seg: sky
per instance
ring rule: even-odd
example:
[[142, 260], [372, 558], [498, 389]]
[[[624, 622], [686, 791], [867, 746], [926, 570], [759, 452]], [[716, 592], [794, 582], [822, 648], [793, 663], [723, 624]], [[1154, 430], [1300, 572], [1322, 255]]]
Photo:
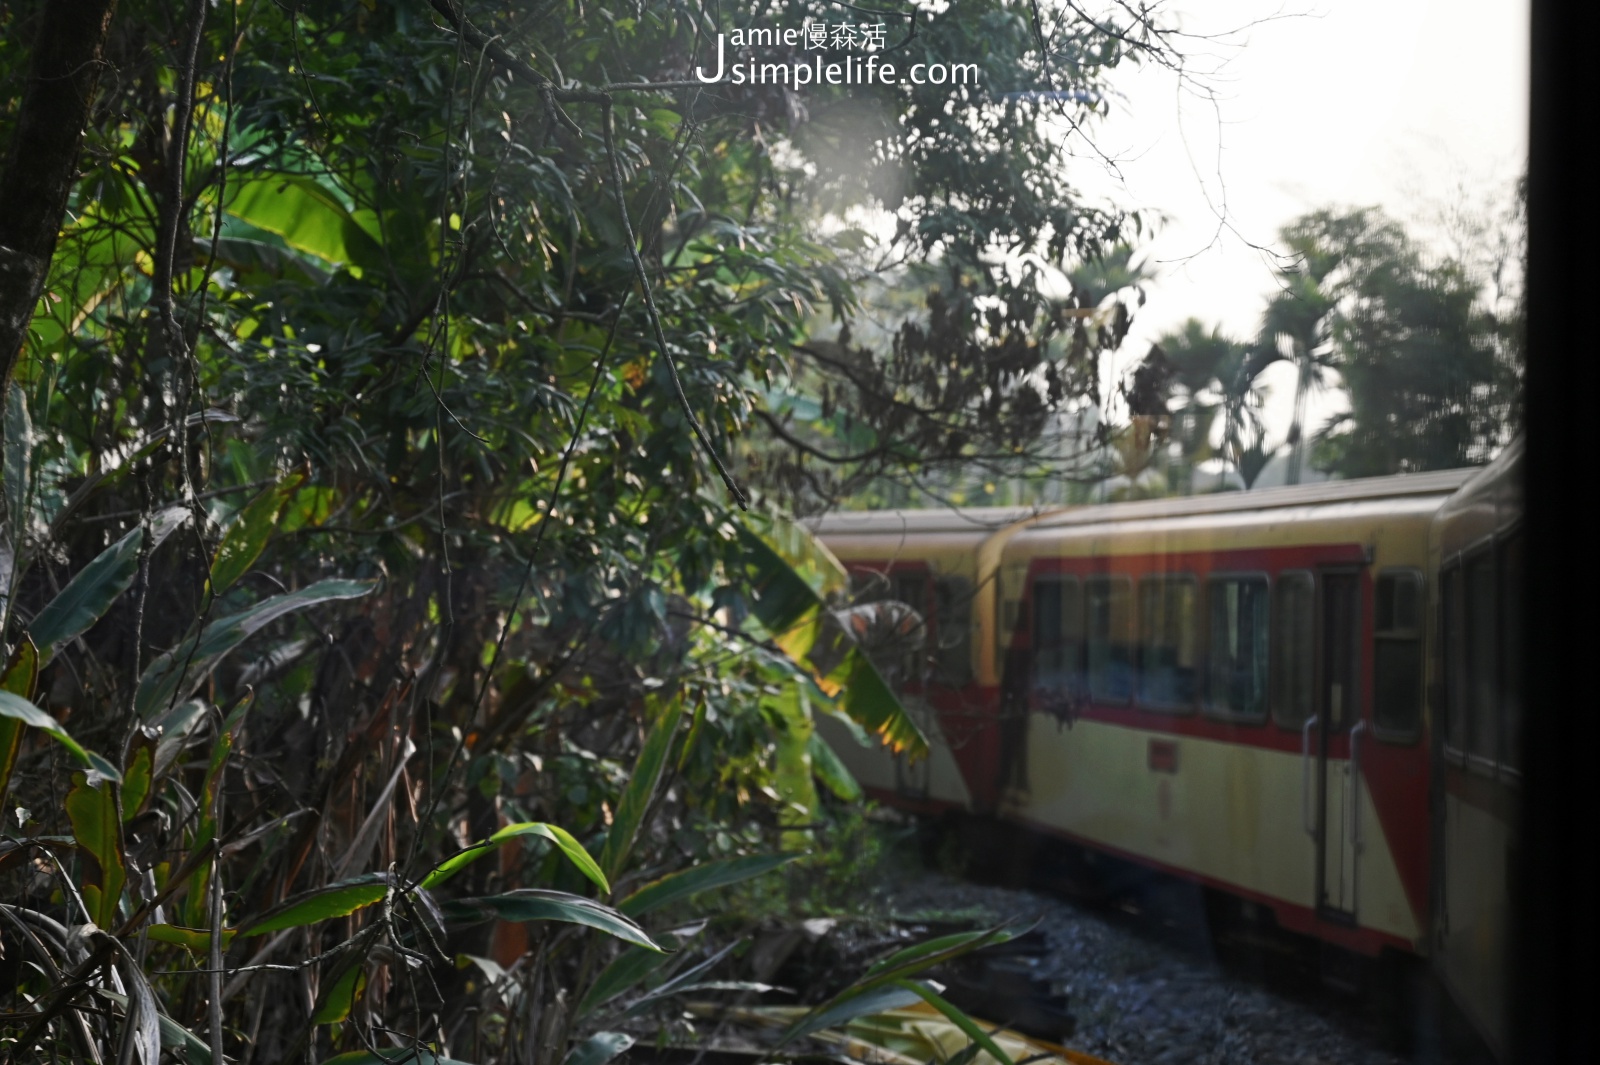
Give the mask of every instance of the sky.
[[[1193, 316], [1244, 339], [1253, 335], [1273, 284], [1270, 259], [1249, 244], [1272, 245], [1277, 228], [1308, 210], [1327, 205], [1380, 206], [1393, 217], [1413, 223], [1456, 197], [1460, 187], [1474, 200], [1509, 186], [1527, 158], [1528, 0], [1174, 0], [1162, 8], [1189, 32], [1208, 35], [1240, 30], [1222, 41], [1189, 40], [1197, 83], [1215, 91], [1215, 106], [1166, 70], [1147, 66], [1117, 72], [1111, 112], [1096, 133], [1096, 147], [1119, 162], [1115, 176], [1085, 161], [1081, 181], [1086, 188], [1128, 205], [1158, 205], [1170, 219], [1146, 248], [1160, 275], [1136, 319], [1121, 361], [1141, 358], [1149, 341]], [[1280, 439], [1289, 419], [1292, 370], [1279, 366], [1281, 380], [1269, 375], [1268, 436]], [[1309, 410], [1313, 424], [1340, 405], [1337, 395], [1327, 395]], [[1228, 225], [1219, 231], [1218, 210], [1225, 202]]]

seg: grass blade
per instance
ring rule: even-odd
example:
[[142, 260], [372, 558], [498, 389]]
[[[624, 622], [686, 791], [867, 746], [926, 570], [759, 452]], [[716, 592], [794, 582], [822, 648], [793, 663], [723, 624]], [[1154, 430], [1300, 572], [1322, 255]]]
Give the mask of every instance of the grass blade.
[[618, 910], [632, 918], [636, 918], [674, 902], [705, 891], [754, 878], [795, 860], [801, 856], [797, 854], [771, 854], [725, 859], [704, 863], [663, 877], [644, 886], [618, 904]]

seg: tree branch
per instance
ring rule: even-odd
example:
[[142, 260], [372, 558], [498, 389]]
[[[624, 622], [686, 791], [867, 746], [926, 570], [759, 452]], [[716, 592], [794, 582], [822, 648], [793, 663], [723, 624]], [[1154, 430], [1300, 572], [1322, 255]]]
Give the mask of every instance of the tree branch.
[[0, 392], [9, 384], [44, 286], [73, 183], [85, 127], [103, 63], [102, 54], [116, 0], [54, 0], [43, 6], [38, 34], [34, 43], [31, 68], [0, 180]]

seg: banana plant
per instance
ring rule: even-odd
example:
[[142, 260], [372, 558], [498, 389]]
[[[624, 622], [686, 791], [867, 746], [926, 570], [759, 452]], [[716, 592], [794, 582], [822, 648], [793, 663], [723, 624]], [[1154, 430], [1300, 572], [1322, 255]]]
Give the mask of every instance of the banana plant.
[[785, 658], [765, 669], [773, 693], [762, 702], [773, 724], [776, 746], [774, 785], [784, 803], [783, 822], [795, 829], [783, 837], [786, 849], [803, 846], [799, 827], [812, 821], [818, 804], [815, 780], [846, 802], [860, 798], [862, 790], [837, 755], [814, 729], [812, 714], [818, 710], [848, 719], [857, 733], [870, 734], [893, 751], [917, 758], [927, 754], [927, 740], [868, 654], [864, 637], [870, 628], [858, 611], [841, 604], [849, 589], [849, 577], [836, 558], [799, 524], [779, 519], [755, 517], [740, 527], [740, 545], [749, 586], [751, 612]]

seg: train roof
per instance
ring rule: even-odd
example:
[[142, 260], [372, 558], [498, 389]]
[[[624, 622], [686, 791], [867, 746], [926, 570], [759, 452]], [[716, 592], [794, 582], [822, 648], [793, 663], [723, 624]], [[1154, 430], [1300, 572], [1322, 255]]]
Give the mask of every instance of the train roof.
[[1477, 469], [1468, 481], [1440, 510], [1435, 522], [1435, 535], [1440, 550], [1447, 554], [1471, 548], [1484, 538], [1507, 529], [1519, 519], [1523, 510], [1522, 487], [1523, 439], [1518, 435], [1485, 467]]
[[979, 539], [1019, 522], [1031, 520], [1030, 531], [1107, 522], [1126, 522], [1412, 497], [1445, 496], [1455, 492], [1481, 471], [1470, 468], [1192, 496], [1065, 507], [999, 507], [916, 509], [836, 512], [805, 522], [820, 537], [895, 536], [968, 533]]
[[1186, 497], [1174, 497], [1097, 505], [1060, 511], [1035, 523], [1032, 529], [1039, 530], [1075, 525], [1152, 520], [1168, 518], [1292, 508], [1426, 496], [1449, 496], [1470, 480], [1478, 470], [1471, 468], [1280, 487], [1251, 491], [1238, 491]]
[[946, 508], [840, 511], [804, 520], [807, 527], [820, 536], [872, 534], [892, 535], [911, 534], [953, 534], [968, 533], [980, 538], [1020, 521], [1048, 512], [1052, 507], [998, 507]]

